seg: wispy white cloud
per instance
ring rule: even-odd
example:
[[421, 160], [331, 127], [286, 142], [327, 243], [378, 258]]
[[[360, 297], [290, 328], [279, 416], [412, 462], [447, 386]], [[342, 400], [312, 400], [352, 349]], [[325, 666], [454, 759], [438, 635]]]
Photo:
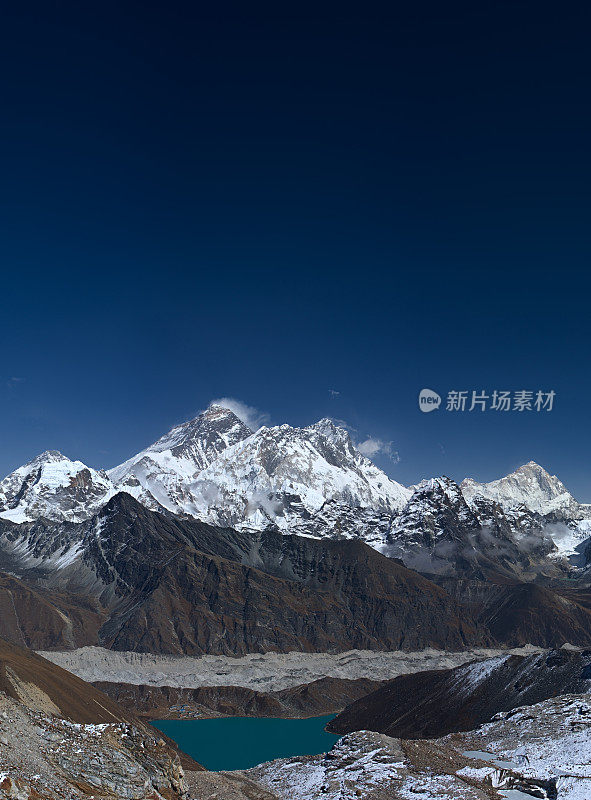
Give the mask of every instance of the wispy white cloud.
[[387, 442], [375, 437], [369, 437], [361, 442], [357, 443], [356, 447], [361, 454], [369, 458], [373, 458], [378, 455], [383, 455], [396, 462], [400, 461], [398, 452], [393, 447], [393, 442]]
[[217, 405], [230, 410], [247, 426], [254, 431], [269, 422], [269, 415], [235, 398], [224, 397], [210, 401], [210, 405]]

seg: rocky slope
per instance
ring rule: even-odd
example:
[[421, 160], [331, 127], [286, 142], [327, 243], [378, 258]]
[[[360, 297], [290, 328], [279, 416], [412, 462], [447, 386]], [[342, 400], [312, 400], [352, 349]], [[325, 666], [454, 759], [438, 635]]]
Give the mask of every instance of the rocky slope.
[[0, 798], [57, 800], [66, 797], [70, 800], [81, 800], [90, 796], [97, 798], [127, 798], [131, 800], [169, 800], [188, 797], [183, 770], [176, 755], [161, 737], [139, 727], [122, 723], [76, 724], [44, 712], [39, 712], [0, 694]]
[[132, 717], [122, 707], [89, 684], [58, 666], [36, 654], [0, 639], [0, 692], [36, 711], [45, 711], [77, 723], [128, 723]]
[[18, 578], [12, 574], [0, 572], [0, 637], [24, 647], [38, 650], [48, 647], [67, 649], [79, 647], [97, 639], [99, 630], [105, 619], [105, 613], [92, 598], [39, 586], [35, 579], [27, 582]]
[[562, 580], [543, 585], [505, 580], [488, 581], [443, 579], [439, 582], [452, 594], [476, 623], [486, 628], [495, 641], [503, 642], [508, 648], [518, 646], [526, 640], [536, 644], [547, 642], [546, 647], [560, 647], [565, 644], [574, 644], [586, 647], [591, 646], [590, 629], [591, 598], [586, 587], [572, 586]]
[[[91, 793], [96, 797], [144, 798], [148, 800], [183, 798], [187, 796], [179, 751], [131, 713], [91, 685], [33, 653], [0, 640], [0, 798], [82, 798]], [[184, 755], [185, 766], [199, 771], [199, 765]]]
[[[322, 541], [265, 531], [261, 533], [214, 528], [198, 521], [169, 518], [145, 508], [127, 494], [118, 494], [89, 522], [55, 527], [40, 536], [40, 523], [0, 524], [0, 548], [21, 582], [80, 596], [86, 609], [92, 600], [103, 619], [93, 643], [116, 649], [190, 654], [342, 649], [418, 649], [430, 645], [451, 649], [487, 642], [487, 637], [475, 630], [447, 591], [358, 541]], [[27, 609], [18, 609], [21, 621]], [[59, 568], [44, 567], [59, 562]]]
[[383, 800], [492, 800], [502, 798], [539, 798], [549, 800], [587, 800], [591, 795], [591, 767], [588, 760], [591, 743], [591, 707], [587, 695], [569, 695], [500, 714], [491, 722], [471, 732], [453, 734], [441, 739], [409, 741], [367, 731], [354, 732], [341, 738], [328, 754], [279, 760], [260, 765], [246, 774], [274, 792], [282, 800]]
[[365, 678], [355, 680], [325, 677], [305, 684], [277, 691], [265, 692], [238, 686], [203, 687], [192, 689], [167, 686], [152, 686], [102, 682], [95, 682], [95, 686], [123, 706], [147, 720], [158, 719], [196, 719], [222, 717], [242, 717], [304, 718], [338, 713], [351, 703], [381, 686], [382, 682]]
[[401, 676], [354, 702], [329, 723], [329, 730], [336, 733], [345, 733], [357, 730], [371, 730], [407, 739], [438, 737], [452, 732], [470, 730], [488, 721], [496, 714], [565, 694], [579, 694], [591, 690], [591, 651], [580, 652], [562, 649], [528, 656], [505, 655], [447, 670], [419, 672], [413, 675]]

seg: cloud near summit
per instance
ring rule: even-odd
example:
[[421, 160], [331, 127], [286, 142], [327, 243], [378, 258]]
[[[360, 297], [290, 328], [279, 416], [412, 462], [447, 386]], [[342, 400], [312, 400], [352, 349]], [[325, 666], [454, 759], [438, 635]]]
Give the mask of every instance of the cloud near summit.
[[268, 424], [270, 418], [268, 413], [259, 410], [235, 398], [223, 397], [211, 401], [209, 405], [218, 405], [228, 409], [234, 413], [240, 420], [252, 430], [255, 431], [263, 425]]
[[393, 442], [386, 442], [378, 438], [373, 437], [369, 437], [356, 445], [359, 452], [363, 455], [371, 459], [377, 455], [385, 455], [395, 462], [399, 462], [399, 457], [398, 452], [393, 449]]

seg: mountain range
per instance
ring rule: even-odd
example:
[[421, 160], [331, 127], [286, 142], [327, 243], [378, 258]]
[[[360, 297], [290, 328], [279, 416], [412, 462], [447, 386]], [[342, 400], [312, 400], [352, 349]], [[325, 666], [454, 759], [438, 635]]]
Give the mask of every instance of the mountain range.
[[[48, 450], [0, 481], [0, 519], [18, 523], [86, 523], [118, 493], [128, 493], [146, 508], [179, 518], [200, 520], [213, 526], [255, 531], [272, 530], [314, 538], [356, 538], [389, 556], [401, 559], [408, 567], [432, 574], [480, 576], [492, 570], [525, 576], [586, 568], [591, 538], [591, 505], [578, 503], [559, 480], [531, 461], [504, 478], [485, 484], [467, 478], [460, 485], [445, 477], [430, 479], [408, 488], [392, 480], [357, 449], [348, 431], [327, 418], [301, 429], [283, 425], [252, 430], [229, 409], [214, 404], [196, 418], [177, 426], [137, 455], [109, 471], [94, 469]], [[57, 561], [77, 557], [71, 545], [51, 554]], [[33, 544], [21, 539], [19, 546], [31, 555]]]
[[[179, 755], [164, 740], [148, 735], [136, 711], [146, 719], [158, 714], [251, 713], [300, 716], [338, 711], [353, 701], [333, 722], [333, 730], [351, 732], [316, 768], [321, 776], [317, 794], [308, 782], [303, 794], [290, 788], [279, 797], [326, 796], [326, 775], [340, 786], [352, 758], [373, 769], [381, 769], [383, 755], [389, 776], [397, 763], [400, 781], [416, 784], [415, 766], [403, 766], [412, 745], [387, 736], [405, 736], [413, 740], [476, 726], [496, 712], [588, 688], [591, 646], [591, 507], [576, 501], [561, 482], [533, 461], [489, 484], [437, 476], [407, 488], [391, 479], [358, 449], [348, 430], [327, 419], [299, 429], [286, 425], [252, 430], [229, 409], [214, 405], [113, 470], [94, 469], [52, 450], [41, 454], [0, 481], [0, 735], [6, 713], [10, 757], [22, 764], [4, 775], [0, 796], [14, 797], [28, 789], [20, 778], [23, 763], [31, 775], [42, 775], [37, 751], [58, 736], [41, 767], [51, 783], [53, 770], [65, 777], [82, 775], [91, 788], [105, 780], [117, 796], [186, 797]], [[355, 656], [350, 651], [501, 651], [494, 659], [380, 682], [369, 674], [358, 682], [327, 677], [275, 692], [231, 686], [168, 687], [162, 672], [162, 684], [128, 684], [125, 671], [110, 683], [100, 673], [100, 654], [156, 660], [160, 657], [252, 658], [255, 671], [258, 654]], [[95, 652], [101, 689], [73, 682], [27, 650]], [[446, 745], [418, 744], [417, 763], [453, 765], [461, 791], [467, 755], [451, 755]], [[249, 788], [236, 797], [273, 797], [280, 761], [259, 774], [235, 776]], [[562, 648], [567, 643], [583, 650], [520, 657], [505, 652], [530, 643], [534, 648]], [[112, 722], [79, 709], [98, 705]], [[515, 787], [543, 785], [539, 781], [510, 784]], [[299, 767], [290, 762], [284, 768], [297, 776]], [[446, 746], [444, 760], [431, 747]], [[32, 742], [24, 758], [20, 741]], [[22, 707], [25, 694], [36, 707]]]

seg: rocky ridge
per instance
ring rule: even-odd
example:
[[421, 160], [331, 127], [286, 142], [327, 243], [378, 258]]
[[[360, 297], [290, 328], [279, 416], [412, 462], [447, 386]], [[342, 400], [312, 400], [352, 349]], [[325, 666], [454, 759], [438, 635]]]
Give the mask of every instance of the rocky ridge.
[[335, 733], [346, 733], [357, 730], [366, 729], [407, 739], [439, 737], [453, 732], [471, 730], [492, 719], [497, 713], [508, 712], [520, 706], [531, 705], [559, 695], [587, 693], [591, 688], [591, 650], [579, 651], [565, 648], [523, 656], [506, 654], [481, 661], [469, 663], [450, 670], [428, 671], [398, 677], [354, 702], [329, 723], [328, 729]]

